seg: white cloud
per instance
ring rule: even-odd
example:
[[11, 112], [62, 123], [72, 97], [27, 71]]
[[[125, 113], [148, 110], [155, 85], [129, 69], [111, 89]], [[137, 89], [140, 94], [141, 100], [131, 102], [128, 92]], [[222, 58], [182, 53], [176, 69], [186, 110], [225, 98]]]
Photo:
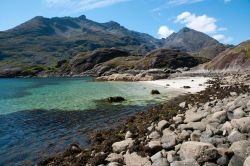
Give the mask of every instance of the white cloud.
[[214, 33], [216, 32], [218, 28], [216, 24], [217, 20], [215, 18], [207, 16], [206, 14], [198, 16], [189, 12], [184, 12], [177, 16], [175, 22], [183, 24], [188, 27], [195, 30], [206, 33]]
[[130, 1], [128, 0], [45, 0], [46, 4], [50, 7], [63, 7], [67, 9], [71, 10], [71, 12], [77, 12], [91, 10], [98, 8], [100, 8], [110, 6], [114, 4], [121, 3], [121, 2]]
[[230, 0], [224, 0], [224, 3], [228, 3], [232, 1]]
[[168, 3], [170, 5], [177, 6], [181, 5], [188, 4], [196, 3], [204, 1], [205, 0], [169, 0]]
[[169, 26], [167, 26], [163, 25], [165, 26], [160, 26], [159, 31], [158, 29], [158, 34], [160, 38], [166, 38], [174, 32], [174, 30], [172, 30], [169, 28], [167, 27]]
[[233, 38], [231, 37], [226, 37], [225, 35], [221, 34], [217, 34], [213, 36], [213, 38], [223, 43], [227, 44], [231, 42], [232, 42]]

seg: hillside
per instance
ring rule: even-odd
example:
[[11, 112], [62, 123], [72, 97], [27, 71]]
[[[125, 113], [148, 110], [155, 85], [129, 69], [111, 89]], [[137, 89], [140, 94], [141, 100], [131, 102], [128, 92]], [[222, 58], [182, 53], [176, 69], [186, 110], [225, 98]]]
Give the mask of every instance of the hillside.
[[227, 50], [221, 53], [205, 66], [205, 68], [214, 70], [217, 69], [245, 69], [250, 68], [250, 40], [247, 41], [242, 43], [237, 46]]
[[98, 23], [90, 20], [83, 16], [75, 18], [69, 17], [57, 18], [59, 17], [51, 18], [46, 18], [38, 16], [12, 29], [0, 33], [0, 41], [5, 41], [0, 43], [0, 68], [9, 68], [26, 66], [37, 65], [46, 65], [51, 66], [55, 65], [58, 60], [71, 58], [80, 52], [90, 51], [99, 48], [109, 48], [114, 47], [133, 52], [137, 54], [142, 54], [159, 47], [160, 43], [160, 40], [156, 39], [149, 35], [142, 33], [131, 31], [117, 23], [112, 21], [105, 23]]

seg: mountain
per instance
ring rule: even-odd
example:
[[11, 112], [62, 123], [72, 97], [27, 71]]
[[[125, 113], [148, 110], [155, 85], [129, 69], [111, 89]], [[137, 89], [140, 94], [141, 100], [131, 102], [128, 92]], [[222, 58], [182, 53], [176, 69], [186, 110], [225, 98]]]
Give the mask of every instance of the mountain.
[[218, 41], [211, 37], [201, 32], [185, 27], [178, 32], [172, 34], [163, 41], [163, 47], [165, 48], [169, 48], [176, 49], [193, 54], [193, 55], [200, 56], [208, 58], [212, 58], [216, 56], [219, 53], [225, 50], [227, 47], [220, 43]]
[[205, 66], [206, 69], [214, 70], [219, 69], [219, 70], [226, 69], [250, 69], [250, 40], [248, 40], [232, 48], [226, 50], [221, 53]]
[[70, 17], [54, 18], [46, 18], [38, 16], [12, 29], [0, 33], [0, 68], [9, 68], [26, 66], [37, 65], [44, 65], [53, 66], [59, 60], [72, 58], [80, 52], [90, 51], [99, 48], [111, 48], [113, 47], [126, 50], [138, 54], [143, 54], [160, 46], [160, 40], [154, 38], [150, 35], [129, 30], [117, 23], [112, 21], [105, 23], [98, 23], [90, 20], [83, 16], [75, 18]]

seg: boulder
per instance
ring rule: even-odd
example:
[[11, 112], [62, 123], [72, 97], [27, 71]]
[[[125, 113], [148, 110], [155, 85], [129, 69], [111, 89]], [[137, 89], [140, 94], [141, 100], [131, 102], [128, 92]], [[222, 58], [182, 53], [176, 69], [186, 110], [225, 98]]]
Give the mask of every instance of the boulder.
[[250, 131], [250, 117], [242, 117], [244, 118], [237, 119], [233, 119], [231, 122], [232, 126], [235, 128], [240, 129], [238, 130], [242, 132], [249, 133]]
[[192, 113], [190, 114], [186, 114], [184, 122], [187, 123], [191, 122], [195, 122], [199, 121], [206, 116], [202, 113]]
[[173, 132], [168, 129], [166, 129], [163, 131], [163, 135], [161, 139], [162, 145], [163, 148], [168, 150], [169, 149], [175, 148], [173, 147], [175, 146], [177, 141], [176, 142], [177, 136], [174, 132]]
[[209, 149], [214, 148], [214, 146], [213, 145], [209, 143], [205, 143], [192, 141], [187, 141], [189, 142], [184, 142], [181, 147], [179, 153], [180, 153], [180, 157], [182, 160], [191, 159], [195, 159], [195, 160], [205, 157], [202, 155], [206, 153], [204, 152]]
[[148, 137], [153, 140], [156, 140], [160, 138], [160, 136], [159, 132], [155, 131], [153, 131], [153, 133], [152, 131]]
[[123, 156], [120, 154], [112, 153], [111, 152], [105, 160], [111, 162], [116, 162], [121, 163], [123, 160]]
[[125, 139], [128, 139], [133, 137], [133, 134], [129, 131], [127, 131], [125, 135]]
[[[116, 162], [111, 162], [106, 166], [120, 166], [122, 165]], [[100, 165], [99, 164], [99, 166], [100, 166]]]
[[203, 122], [190, 122], [187, 124], [182, 124], [178, 126], [178, 129], [183, 130], [190, 130], [188, 129], [193, 130], [197, 130], [204, 131], [206, 128], [206, 124]]
[[145, 157], [143, 157], [139, 156], [136, 152], [134, 152], [131, 154], [127, 152], [124, 156], [124, 161], [125, 165], [130, 166], [151, 166], [151, 162]]
[[161, 158], [156, 160], [155, 160], [152, 165], [153, 166], [170, 166], [170, 165], [166, 158]]
[[201, 133], [199, 130], [195, 130], [191, 135], [190, 137], [191, 141], [200, 141]]
[[132, 139], [128, 139], [123, 141], [113, 143], [112, 146], [113, 152], [119, 153], [123, 151], [125, 151], [129, 148], [133, 146], [134, 142]]
[[161, 93], [157, 90], [152, 90], [151, 93], [153, 95], [157, 95]]
[[246, 135], [245, 135], [241, 133], [237, 130], [233, 130], [228, 137], [228, 139], [231, 143], [243, 140], [246, 140], [247, 139]]
[[150, 141], [148, 144], [148, 146], [151, 150], [156, 151], [158, 151], [162, 149], [162, 146], [160, 141]]
[[190, 89], [192, 87], [188, 86], [183, 86], [184, 89]]
[[169, 125], [168, 121], [164, 120], [161, 120], [156, 127], [156, 130], [161, 131], [168, 127]]
[[179, 107], [184, 108], [185, 108], [186, 104], [186, 102], [183, 102], [179, 104]]
[[235, 153], [234, 154], [229, 163], [229, 166], [234, 166], [243, 165], [243, 164], [246, 159], [250, 154], [250, 141], [243, 140], [245, 141], [241, 141], [235, 142], [231, 145], [230, 150], [231, 150]]
[[250, 166], [250, 157], [249, 155], [245, 161], [244, 160], [244, 165], [242, 166]]
[[227, 112], [225, 111], [217, 111], [219, 112], [215, 112], [212, 117], [213, 119], [217, 119], [220, 123], [224, 123], [226, 121], [227, 117]]
[[221, 129], [222, 129], [222, 130], [227, 132], [227, 134], [230, 134], [233, 129], [233, 128], [230, 122], [229, 123], [228, 121], [224, 123]]
[[124, 98], [119, 96], [114, 96], [116, 97], [111, 97], [107, 98], [107, 101], [111, 103], [118, 102], [122, 102], [126, 100]]
[[175, 162], [171, 163], [171, 166], [199, 166], [199, 164], [193, 159], [186, 159], [188, 160], [177, 161], [173, 161]]

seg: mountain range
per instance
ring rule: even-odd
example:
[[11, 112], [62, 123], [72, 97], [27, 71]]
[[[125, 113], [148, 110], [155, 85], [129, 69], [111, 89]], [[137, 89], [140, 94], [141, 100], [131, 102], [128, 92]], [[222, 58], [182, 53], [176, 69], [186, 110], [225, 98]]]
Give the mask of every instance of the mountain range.
[[188, 28], [184, 28], [165, 39], [157, 39], [147, 34], [129, 30], [117, 23], [113, 21], [105, 23], [98, 23], [88, 19], [84, 15], [75, 18], [69, 17], [62, 17], [46, 18], [38, 16], [10, 30], [0, 32], [0, 69], [10, 69], [31, 66], [55, 66], [59, 61], [72, 59], [77, 55], [86, 52], [95, 50], [99, 48], [114, 48], [129, 52], [130, 54], [138, 56], [144, 56], [151, 51], [156, 49], [163, 48], [177, 49], [183, 52], [186, 52], [194, 56], [199, 56], [211, 59], [221, 52], [230, 47], [222, 44], [205, 34]]

